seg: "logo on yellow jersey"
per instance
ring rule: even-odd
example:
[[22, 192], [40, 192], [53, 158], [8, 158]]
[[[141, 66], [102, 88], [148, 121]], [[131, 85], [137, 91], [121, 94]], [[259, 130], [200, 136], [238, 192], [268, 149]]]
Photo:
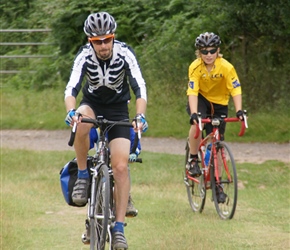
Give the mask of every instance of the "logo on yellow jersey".
[[222, 78], [224, 76], [221, 74], [215, 74], [211, 75], [211, 78]]
[[237, 81], [239, 80], [234, 80], [236, 81], [232, 82], [233, 88], [237, 88], [237, 87], [241, 86], [239, 82]]
[[190, 81], [188, 85], [190, 87], [188, 88], [194, 89], [194, 82], [192, 81]]

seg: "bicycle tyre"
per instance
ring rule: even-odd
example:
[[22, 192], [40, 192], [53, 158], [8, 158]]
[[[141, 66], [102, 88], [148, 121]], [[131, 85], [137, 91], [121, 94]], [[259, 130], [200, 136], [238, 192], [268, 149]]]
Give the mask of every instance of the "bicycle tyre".
[[199, 183], [192, 180], [187, 177], [187, 172], [186, 165], [188, 161], [190, 152], [189, 147], [189, 142], [187, 141], [185, 149], [186, 149], [185, 159], [184, 176], [184, 180], [187, 192], [188, 200], [191, 208], [194, 212], [198, 212], [200, 213], [203, 211], [206, 199], [206, 190], [204, 181], [204, 177], [203, 172], [201, 176], [193, 178], [199, 181]]
[[[213, 163], [210, 172], [211, 176], [212, 194], [216, 210], [221, 219], [232, 219], [235, 213], [237, 203], [238, 191], [238, 184], [236, 167], [232, 152], [227, 144], [222, 141], [216, 143], [219, 168], [220, 187], [217, 187], [217, 181], [215, 177], [215, 167]], [[220, 193], [221, 187], [225, 196], [219, 196], [218, 190]], [[212, 162], [214, 162], [212, 157]]]
[[95, 205], [93, 215], [94, 215], [90, 220], [90, 250], [103, 250], [105, 249], [108, 230], [109, 211], [110, 189], [110, 181], [109, 177], [108, 168], [106, 164], [102, 164], [99, 169], [97, 178], [96, 183], [95, 201]]

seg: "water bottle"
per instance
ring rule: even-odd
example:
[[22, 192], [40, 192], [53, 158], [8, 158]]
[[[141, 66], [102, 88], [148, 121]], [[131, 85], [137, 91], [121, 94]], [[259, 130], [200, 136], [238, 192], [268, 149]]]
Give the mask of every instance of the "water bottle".
[[205, 166], [208, 166], [210, 159], [211, 149], [211, 145], [210, 143], [207, 147], [205, 154], [205, 156], [204, 160]]

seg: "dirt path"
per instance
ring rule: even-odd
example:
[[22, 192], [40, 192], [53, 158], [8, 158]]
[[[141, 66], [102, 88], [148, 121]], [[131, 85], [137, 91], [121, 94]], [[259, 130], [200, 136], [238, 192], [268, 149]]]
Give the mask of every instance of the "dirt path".
[[[70, 130], [59, 130], [55, 131], [39, 130], [0, 130], [1, 140], [1, 148], [19, 149], [56, 151], [65, 150], [74, 150], [67, 145], [68, 139], [70, 134]], [[267, 160], [279, 160], [289, 164], [290, 152], [290, 143], [283, 144], [269, 143], [228, 143], [232, 150], [237, 162], [244, 162], [261, 163]], [[143, 137], [141, 140], [143, 151], [165, 153], [181, 155], [184, 155], [185, 140], [170, 138], [159, 138]]]

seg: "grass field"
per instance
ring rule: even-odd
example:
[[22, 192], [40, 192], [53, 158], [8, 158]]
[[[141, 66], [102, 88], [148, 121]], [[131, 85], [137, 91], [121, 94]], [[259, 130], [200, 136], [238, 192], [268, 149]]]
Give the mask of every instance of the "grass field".
[[[61, 129], [68, 129], [64, 121], [66, 113], [65, 112], [63, 96], [63, 90], [49, 89], [41, 92], [29, 90], [0, 89], [0, 103], [3, 107], [0, 118], [1, 129], [46, 129], [50, 130]], [[226, 141], [243, 142], [264, 142], [289, 143], [290, 135], [289, 125], [290, 121], [290, 105], [282, 109], [275, 107], [269, 111], [261, 111], [254, 113], [248, 110], [248, 121], [249, 127], [243, 137], [238, 137], [238, 133], [240, 129], [240, 123], [232, 123], [227, 125], [226, 136]], [[154, 97], [149, 98], [146, 116], [149, 125], [149, 129], [144, 136], [157, 137], [164, 137], [187, 138], [189, 129], [189, 119], [185, 109], [186, 99], [185, 95], [178, 103], [179, 98], [173, 96], [169, 98], [162, 95], [155, 96], [159, 91], [155, 92]], [[131, 118], [135, 117], [135, 106], [133, 101], [129, 106]], [[230, 104], [229, 116], [235, 116], [233, 109], [233, 104]], [[181, 94], [175, 93], [179, 96]]]
[[[131, 175], [133, 180], [132, 195], [139, 212], [138, 217], [125, 220], [128, 224], [125, 230], [130, 250], [197, 249], [236, 249], [290, 249], [289, 210], [290, 205], [289, 186], [289, 165], [275, 161], [269, 161], [259, 165], [251, 164], [237, 164], [239, 183], [239, 193], [237, 210], [233, 219], [229, 221], [223, 221], [218, 217], [213, 204], [208, 197], [203, 214], [196, 214], [191, 211], [182, 179], [182, 173], [183, 157], [163, 154], [142, 152], [144, 164], [131, 164]], [[68, 250], [90, 249], [81, 243], [80, 237], [83, 232], [86, 208], [69, 207], [63, 199], [59, 182], [59, 172], [62, 166], [74, 156], [74, 152], [42, 152], [1, 149], [1, 218], [0, 249], [7, 250], [19, 249], [24, 250], [50, 250], [55, 249]]]

